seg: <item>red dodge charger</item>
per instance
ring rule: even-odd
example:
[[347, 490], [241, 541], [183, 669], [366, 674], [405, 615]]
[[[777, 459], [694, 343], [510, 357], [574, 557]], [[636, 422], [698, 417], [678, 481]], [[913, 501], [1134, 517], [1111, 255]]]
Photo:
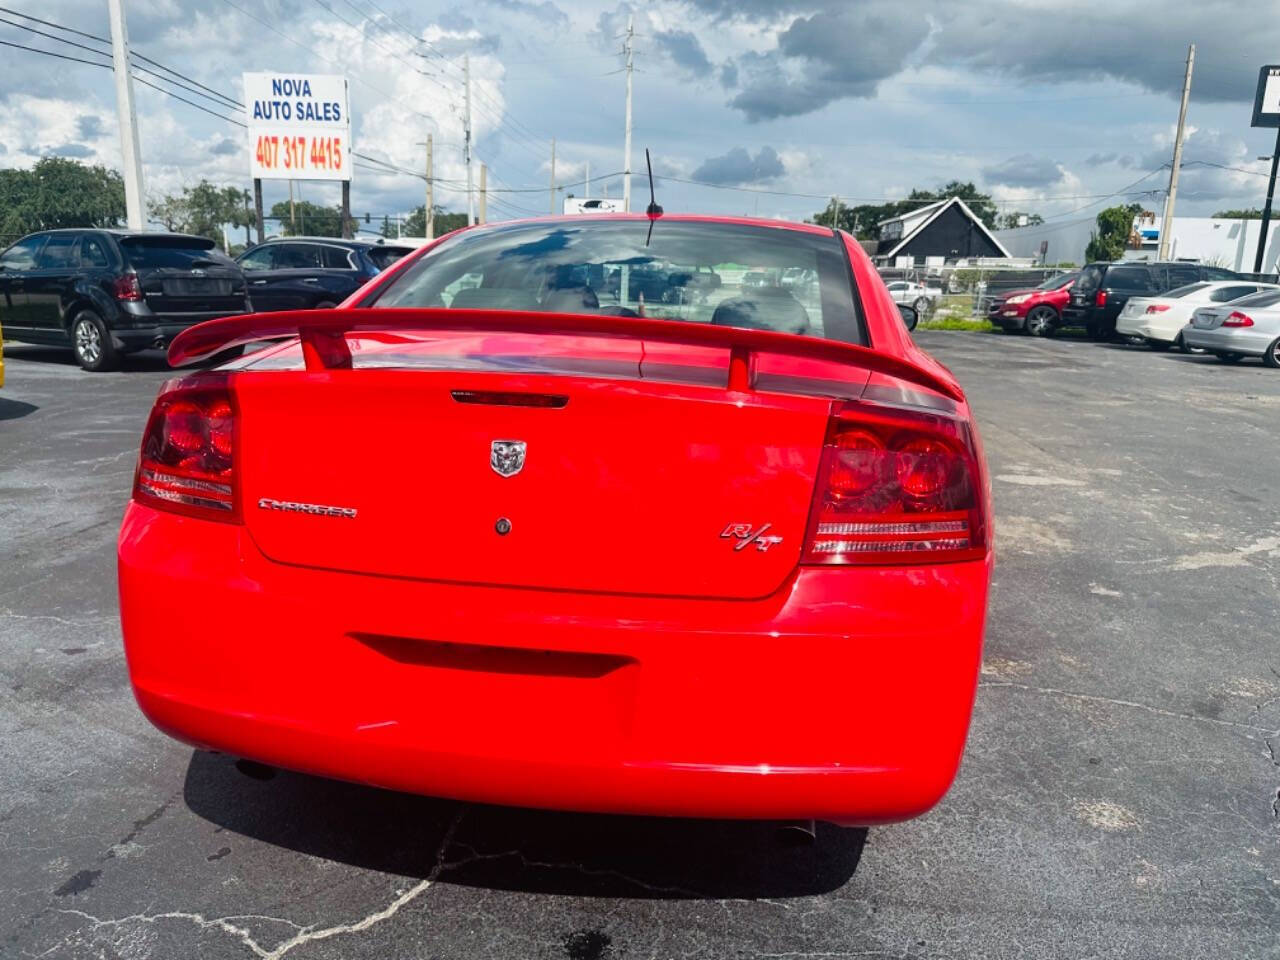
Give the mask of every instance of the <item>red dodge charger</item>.
[[175, 366], [261, 340], [270, 346], [164, 384], [145, 428], [135, 484], [119, 537], [121, 617], [131, 678], [140, 707], [159, 729], [196, 746], [322, 776], [471, 801], [597, 812], [884, 823], [924, 813], [948, 790], [962, 756], [978, 675], [992, 558], [989, 484], [973, 415], [951, 373], [916, 347], [863, 250], [847, 235], [814, 225], [694, 216], [627, 215], [544, 219], [476, 227], [450, 234], [373, 280], [339, 309], [230, 318], [189, 328], [169, 349]]

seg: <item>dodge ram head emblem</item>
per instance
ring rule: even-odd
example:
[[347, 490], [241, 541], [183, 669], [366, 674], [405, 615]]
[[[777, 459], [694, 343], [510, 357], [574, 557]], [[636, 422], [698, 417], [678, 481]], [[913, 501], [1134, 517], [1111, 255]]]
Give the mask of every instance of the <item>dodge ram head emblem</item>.
[[491, 456], [490, 461], [492, 469], [499, 475], [505, 477], [510, 477], [521, 471], [525, 463], [526, 451], [526, 442], [515, 440], [493, 440], [491, 444]]
[[771, 528], [771, 523], [764, 523], [757, 529], [753, 529], [754, 525], [750, 523], [729, 523], [720, 534], [720, 538], [736, 540], [734, 551], [741, 551], [753, 543], [760, 552], [765, 552], [772, 546], [782, 542], [783, 537], [774, 535], [765, 535]]

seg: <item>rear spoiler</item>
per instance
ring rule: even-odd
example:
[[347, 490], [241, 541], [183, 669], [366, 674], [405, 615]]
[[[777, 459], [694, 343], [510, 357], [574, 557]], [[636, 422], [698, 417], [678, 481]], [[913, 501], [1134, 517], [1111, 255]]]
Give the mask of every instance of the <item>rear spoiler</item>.
[[352, 308], [314, 311], [296, 311], [228, 317], [198, 324], [180, 332], [170, 345], [167, 358], [174, 367], [205, 358], [225, 349], [267, 339], [299, 336], [307, 370], [350, 369], [353, 363], [345, 335], [405, 330], [426, 331], [497, 332], [578, 336], [607, 336], [724, 348], [730, 351], [728, 389], [750, 390], [753, 354], [764, 353], [843, 363], [925, 386], [957, 401], [965, 398], [957, 384], [906, 360], [859, 345], [788, 333], [653, 318], [437, 308]]

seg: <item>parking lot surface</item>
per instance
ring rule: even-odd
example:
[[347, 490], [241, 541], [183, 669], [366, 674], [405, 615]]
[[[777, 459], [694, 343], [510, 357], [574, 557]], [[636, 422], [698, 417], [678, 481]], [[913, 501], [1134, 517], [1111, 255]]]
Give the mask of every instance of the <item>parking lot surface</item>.
[[[863, 832], [822, 826], [814, 847], [781, 846], [768, 825], [568, 815], [464, 805], [287, 774], [246, 776], [230, 758], [192, 751], [152, 729], [132, 703], [116, 611], [114, 542], [145, 417], [166, 370], [158, 354], [132, 357], [121, 374], [84, 374], [59, 350], [8, 345], [0, 419], [0, 958], [415, 958], [1266, 957], [1280, 956], [1280, 610], [1280, 373], [1107, 344], [926, 331], [918, 339], [961, 378], [976, 408], [994, 481], [997, 561], [983, 674], [963, 768], [951, 793], [924, 819]], [[849, 677], [851, 699], [865, 678]]]

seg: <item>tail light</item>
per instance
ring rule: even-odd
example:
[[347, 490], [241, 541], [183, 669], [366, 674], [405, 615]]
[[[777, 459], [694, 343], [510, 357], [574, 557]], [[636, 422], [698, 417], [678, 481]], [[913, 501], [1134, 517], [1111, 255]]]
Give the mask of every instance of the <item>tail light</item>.
[[1239, 311], [1234, 311], [1222, 321], [1222, 327], [1250, 327], [1254, 326], [1254, 320], [1249, 316]]
[[113, 295], [116, 300], [123, 301], [142, 301], [143, 295], [139, 281], [136, 273], [125, 273], [115, 278], [113, 289]]
[[971, 432], [964, 422], [938, 415], [902, 411], [863, 404], [849, 404], [832, 416], [823, 451], [802, 562], [813, 564], [866, 564], [937, 563], [980, 558], [986, 553], [987, 535], [983, 482]]
[[1095, 296], [1095, 305], [1098, 307], [1104, 307], [1107, 302], [1108, 295], [1106, 290], [1098, 290]]
[[236, 402], [225, 376], [207, 376], [169, 381], [162, 388], [150, 416], [144, 435], [133, 491], [133, 500], [155, 508], [210, 520], [240, 523], [239, 480], [236, 458], [238, 435]]
[[1145, 313], [1148, 314], [1162, 313], [1170, 309], [1169, 305], [1161, 304], [1154, 304], [1147, 307]]

